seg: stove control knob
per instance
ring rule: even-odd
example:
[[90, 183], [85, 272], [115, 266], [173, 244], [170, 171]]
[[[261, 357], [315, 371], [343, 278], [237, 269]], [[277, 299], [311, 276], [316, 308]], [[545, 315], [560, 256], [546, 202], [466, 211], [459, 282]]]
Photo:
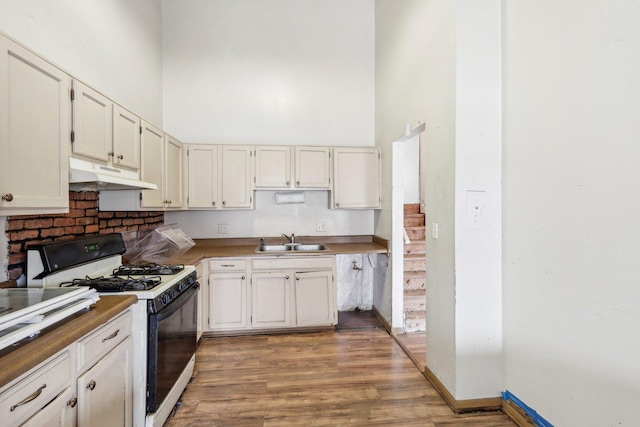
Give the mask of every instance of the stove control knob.
[[178, 285], [178, 290], [179, 292], [183, 292], [187, 286], [184, 282], [180, 282]]
[[162, 295], [161, 300], [165, 305], [169, 303], [171, 299], [170, 295], [167, 294], [169, 293], [164, 293], [166, 294]]
[[193, 285], [191, 284], [195, 283], [196, 278], [192, 276], [188, 276], [187, 278], [187, 282], [189, 285]]

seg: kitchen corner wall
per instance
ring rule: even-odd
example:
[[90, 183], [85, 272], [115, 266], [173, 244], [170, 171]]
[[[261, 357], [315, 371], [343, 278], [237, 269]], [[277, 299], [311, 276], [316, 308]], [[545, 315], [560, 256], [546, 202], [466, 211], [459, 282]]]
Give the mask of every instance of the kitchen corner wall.
[[31, 244], [48, 243], [101, 234], [149, 230], [161, 225], [164, 221], [164, 212], [98, 212], [99, 192], [69, 192], [69, 213], [63, 214], [24, 215], [7, 217], [5, 231], [8, 244], [7, 275], [9, 279], [17, 279], [26, 269], [26, 251]]

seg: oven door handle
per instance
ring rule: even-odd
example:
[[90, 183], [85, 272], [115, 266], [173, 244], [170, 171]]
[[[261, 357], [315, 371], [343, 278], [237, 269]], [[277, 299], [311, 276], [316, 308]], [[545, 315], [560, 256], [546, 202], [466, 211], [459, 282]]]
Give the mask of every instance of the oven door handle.
[[165, 307], [158, 312], [154, 314], [159, 322], [169, 317], [173, 314], [179, 310], [186, 304], [193, 294], [196, 294], [200, 288], [200, 284], [196, 281], [195, 284], [182, 294], [170, 304]]

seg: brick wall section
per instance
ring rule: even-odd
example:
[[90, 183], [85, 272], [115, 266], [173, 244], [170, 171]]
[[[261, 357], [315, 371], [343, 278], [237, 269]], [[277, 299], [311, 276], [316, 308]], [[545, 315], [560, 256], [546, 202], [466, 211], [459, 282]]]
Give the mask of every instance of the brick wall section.
[[30, 244], [47, 243], [100, 234], [154, 229], [164, 223], [164, 213], [155, 211], [133, 212], [122, 212], [98, 211], [99, 193], [95, 192], [73, 192], [69, 191], [69, 214], [32, 215], [12, 216], [7, 218], [6, 225], [6, 230], [8, 245], [8, 273], [9, 279], [17, 279], [26, 269], [26, 250]]

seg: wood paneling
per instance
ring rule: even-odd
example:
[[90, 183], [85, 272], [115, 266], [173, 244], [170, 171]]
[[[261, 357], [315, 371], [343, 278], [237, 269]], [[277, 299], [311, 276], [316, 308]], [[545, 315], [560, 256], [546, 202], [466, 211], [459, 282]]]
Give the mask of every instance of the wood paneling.
[[502, 413], [463, 415], [455, 414], [393, 339], [382, 328], [365, 330], [269, 336], [210, 338], [202, 340], [196, 356], [196, 376], [183, 395], [181, 408], [166, 423], [166, 427], [231, 425], [238, 426], [382, 425], [425, 426], [514, 426]]

